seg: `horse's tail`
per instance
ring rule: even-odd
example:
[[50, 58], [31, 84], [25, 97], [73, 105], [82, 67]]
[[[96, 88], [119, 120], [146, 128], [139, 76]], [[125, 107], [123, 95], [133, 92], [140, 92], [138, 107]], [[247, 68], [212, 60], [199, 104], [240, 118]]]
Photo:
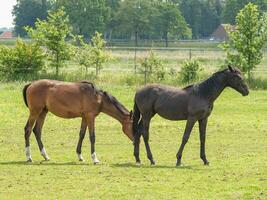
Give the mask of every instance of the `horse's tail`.
[[28, 107], [27, 99], [26, 95], [27, 89], [31, 84], [30, 82], [29, 84], [25, 85], [23, 89], [23, 97], [25, 105]]
[[138, 124], [140, 117], [140, 111], [137, 105], [136, 101], [135, 99], [134, 105], [133, 120], [133, 135], [135, 136], [138, 130]]

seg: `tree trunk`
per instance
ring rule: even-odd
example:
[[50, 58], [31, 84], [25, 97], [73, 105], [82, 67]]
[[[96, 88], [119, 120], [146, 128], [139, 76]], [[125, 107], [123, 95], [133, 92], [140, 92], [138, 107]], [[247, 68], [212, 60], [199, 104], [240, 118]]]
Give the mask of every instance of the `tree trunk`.
[[113, 29], [110, 29], [109, 34], [109, 41], [113, 40], [112, 39], [112, 37]]
[[135, 31], [135, 47], [139, 46], [138, 45], [138, 31]]
[[168, 47], [168, 32], [166, 32], [165, 35], [165, 47]]

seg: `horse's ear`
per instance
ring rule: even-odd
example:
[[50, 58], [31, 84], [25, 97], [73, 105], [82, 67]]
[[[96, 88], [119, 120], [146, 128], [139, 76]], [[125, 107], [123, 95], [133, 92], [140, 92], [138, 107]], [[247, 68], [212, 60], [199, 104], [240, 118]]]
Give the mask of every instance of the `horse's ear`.
[[230, 64], [228, 64], [228, 69], [231, 71], [229, 72], [234, 72], [234, 70]]

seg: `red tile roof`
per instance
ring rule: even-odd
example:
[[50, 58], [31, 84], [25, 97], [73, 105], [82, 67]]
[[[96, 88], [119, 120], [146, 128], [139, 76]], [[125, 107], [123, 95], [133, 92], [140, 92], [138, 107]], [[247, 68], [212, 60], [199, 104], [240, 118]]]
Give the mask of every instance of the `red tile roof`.
[[10, 31], [7, 31], [3, 32], [0, 36], [0, 38], [12, 38], [13, 36], [12, 32]]

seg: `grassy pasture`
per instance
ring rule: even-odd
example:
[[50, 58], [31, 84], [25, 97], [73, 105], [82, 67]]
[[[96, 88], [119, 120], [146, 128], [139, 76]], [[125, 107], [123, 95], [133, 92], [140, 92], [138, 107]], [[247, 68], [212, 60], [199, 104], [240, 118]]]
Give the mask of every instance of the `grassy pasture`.
[[[141, 142], [141, 158], [143, 162], [141, 167], [134, 166], [133, 145], [123, 134], [119, 123], [113, 119], [103, 114], [96, 119], [96, 148], [101, 164], [94, 166], [90, 159], [88, 132], [83, 144], [83, 155], [86, 160], [85, 164], [78, 162], [75, 152], [80, 124], [80, 119], [67, 120], [61, 119], [49, 114], [44, 125], [43, 136], [43, 141], [51, 160], [43, 164], [34, 136], [31, 136], [31, 150], [34, 162], [30, 164], [25, 164], [24, 145], [24, 137], [23, 128], [27, 119], [28, 111], [23, 102], [21, 92], [23, 84], [17, 83], [0, 84], [0, 199], [199, 199], [234, 199], [267, 199], [267, 91], [251, 91], [250, 96], [244, 97], [230, 89], [225, 90], [217, 101], [212, 115], [208, 123], [206, 152], [211, 166], [204, 166], [199, 157], [199, 143], [197, 127], [195, 127], [185, 148], [183, 156], [183, 167], [175, 168], [175, 156], [181, 141], [185, 123], [168, 121], [156, 116], [152, 121], [150, 134], [152, 151], [157, 162], [157, 166], [151, 167], [147, 159], [143, 142]], [[99, 84], [101, 88], [107, 90], [115, 96], [130, 109], [133, 104], [134, 87]]]
[[[218, 70], [220, 67], [225, 66], [225, 60], [226, 56], [224, 52], [217, 49], [197, 49], [193, 50], [187, 49], [177, 49], [169, 50], [164, 49], [160, 50], [152, 50], [155, 52], [156, 56], [160, 58], [167, 73], [172, 70], [179, 71], [184, 61], [189, 59], [191, 53], [191, 59], [198, 61], [206, 74], [210, 74]], [[109, 49], [108, 50], [114, 59], [104, 64], [102, 71], [102, 74], [107, 74], [111, 71], [113, 74], [126, 73], [134, 75], [135, 68], [134, 49], [118, 49]], [[267, 79], [267, 67], [266, 69], [267, 61], [267, 54], [265, 51], [262, 62], [254, 69], [253, 73], [255, 78]], [[74, 61], [71, 61], [67, 63], [66, 67], [62, 68], [61, 72], [68, 75], [68, 74], [83, 73], [82, 70], [83, 68]], [[150, 49], [137, 50], [137, 58], [136, 62], [137, 72], [138, 74], [140, 71], [140, 60], [148, 56], [150, 52]], [[94, 75], [95, 69], [90, 67], [89, 69]]]

